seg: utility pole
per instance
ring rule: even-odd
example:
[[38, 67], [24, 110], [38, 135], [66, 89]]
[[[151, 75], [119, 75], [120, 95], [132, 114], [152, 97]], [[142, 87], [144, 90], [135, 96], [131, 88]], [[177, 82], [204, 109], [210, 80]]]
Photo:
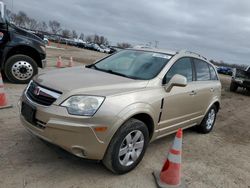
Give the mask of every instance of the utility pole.
[[155, 48], [158, 48], [159, 41], [155, 41]]

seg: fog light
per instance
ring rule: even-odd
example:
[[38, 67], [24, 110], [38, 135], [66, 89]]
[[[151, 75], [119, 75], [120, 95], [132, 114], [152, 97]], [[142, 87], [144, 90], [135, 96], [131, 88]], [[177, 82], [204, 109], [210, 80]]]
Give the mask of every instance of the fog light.
[[73, 146], [72, 149], [72, 153], [77, 156], [83, 158], [85, 158], [86, 157], [86, 153], [84, 149], [79, 146]]

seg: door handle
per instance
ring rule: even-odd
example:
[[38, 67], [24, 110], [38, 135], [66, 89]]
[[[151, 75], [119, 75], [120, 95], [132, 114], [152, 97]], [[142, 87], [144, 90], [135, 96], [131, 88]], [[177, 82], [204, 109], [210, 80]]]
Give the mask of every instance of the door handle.
[[213, 92], [214, 92], [215, 89], [214, 88], [210, 88], [210, 91]]
[[189, 94], [189, 95], [193, 96], [197, 94], [193, 89]]

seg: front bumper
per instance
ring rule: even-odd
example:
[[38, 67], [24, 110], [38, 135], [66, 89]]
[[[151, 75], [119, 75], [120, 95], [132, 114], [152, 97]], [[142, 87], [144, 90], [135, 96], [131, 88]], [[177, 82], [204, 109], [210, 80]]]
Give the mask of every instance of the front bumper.
[[[81, 123], [80, 119], [70, 118], [66, 116], [66, 109], [62, 107], [54, 105], [49, 106], [51, 107], [43, 107], [37, 106], [37, 109], [35, 117], [36, 121], [36, 124], [32, 124], [27, 121], [20, 112], [20, 118], [22, 123], [30, 132], [39, 137], [49, 142], [59, 146], [64, 149], [73, 154], [79, 157], [98, 160], [102, 159], [106, 151], [107, 145], [104, 141], [100, 140], [94, 130], [94, 127], [99, 125], [85, 123]], [[27, 99], [23, 96], [20, 103], [23, 102], [33, 105]]]

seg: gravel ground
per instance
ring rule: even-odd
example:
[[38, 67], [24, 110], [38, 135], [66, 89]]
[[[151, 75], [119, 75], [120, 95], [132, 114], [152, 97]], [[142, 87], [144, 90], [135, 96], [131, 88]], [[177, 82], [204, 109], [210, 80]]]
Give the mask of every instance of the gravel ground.
[[[154, 142], [150, 144], [144, 158], [138, 167], [130, 173], [118, 176], [111, 173], [104, 168], [101, 163], [95, 161], [85, 160], [74, 156], [57, 147], [47, 143], [28, 133], [20, 123], [17, 103], [25, 85], [20, 85], [5, 83], [5, 88], [9, 101], [13, 108], [5, 109], [0, 110], [0, 187], [6, 188], [19, 187], [25, 187], [29, 188], [40, 187], [44, 188], [49, 187], [67, 187], [71, 188], [90, 187], [156, 187], [151, 173], [155, 170], [160, 170], [174, 136], [170, 135]], [[203, 135], [197, 133], [191, 129], [184, 131], [183, 148], [182, 174], [186, 185], [193, 188], [230, 187], [235, 187], [250, 188], [250, 99], [250, 94], [243, 90], [236, 93], [232, 93], [228, 91], [230, 81], [230, 77], [225, 76], [221, 76], [221, 80], [223, 85], [222, 102], [222, 108], [218, 115], [218, 118], [214, 130], [209, 134]], [[78, 59], [78, 65], [81, 63], [88, 63], [104, 56], [104, 54], [83, 50], [71, 49], [71, 51]], [[48, 50], [48, 56], [51, 60], [56, 58], [60, 52], [54, 50]], [[63, 53], [65, 60], [71, 56], [69, 49]], [[51, 66], [43, 71], [54, 68]]]

